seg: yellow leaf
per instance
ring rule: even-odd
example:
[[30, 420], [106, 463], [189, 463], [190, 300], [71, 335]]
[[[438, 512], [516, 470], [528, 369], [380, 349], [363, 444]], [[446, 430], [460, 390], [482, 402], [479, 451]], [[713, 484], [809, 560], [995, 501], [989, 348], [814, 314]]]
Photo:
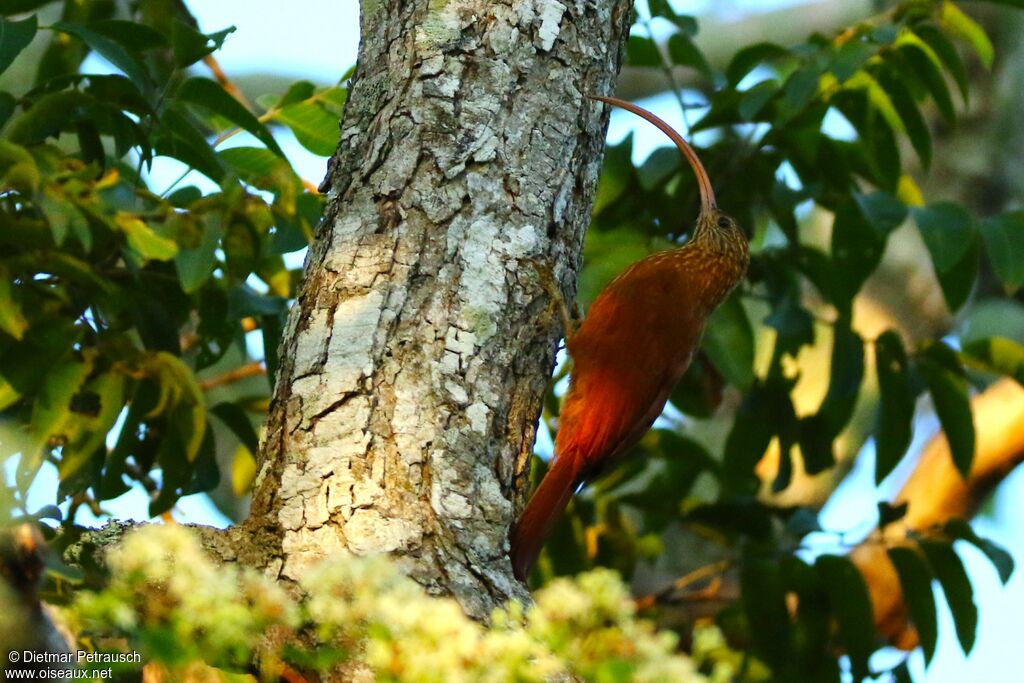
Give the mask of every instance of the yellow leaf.
[[28, 327], [28, 323], [23, 314], [20, 305], [13, 298], [9, 274], [5, 268], [0, 268], [0, 328], [16, 339], [20, 341]]
[[121, 212], [116, 215], [116, 222], [118, 226], [126, 236], [129, 246], [145, 260], [155, 260], [166, 261], [172, 259], [178, 252], [178, 247], [175, 242], [159, 235], [143, 221], [131, 214]]
[[236, 451], [232, 465], [231, 479], [232, 483], [232, 489], [235, 495], [240, 496], [248, 492], [251, 488], [257, 473], [257, 467], [255, 459], [248, 449], [240, 445]]
[[942, 13], [940, 20], [944, 29], [965, 40], [973, 46], [982, 64], [987, 68], [991, 68], [994, 56], [993, 45], [982, 27], [964, 13], [952, 2], [947, 1], [943, 4]]
[[910, 175], [905, 174], [899, 179], [897, 190], [897, 198], [908, 206], [920, 207], [925, 205], [922, 192], [914, 180]]

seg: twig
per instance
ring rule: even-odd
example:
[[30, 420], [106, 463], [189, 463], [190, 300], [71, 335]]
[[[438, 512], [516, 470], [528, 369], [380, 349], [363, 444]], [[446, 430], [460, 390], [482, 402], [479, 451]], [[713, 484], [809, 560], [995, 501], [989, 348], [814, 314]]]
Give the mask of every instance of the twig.
[[109, 514], [100, 506], [99, 502], [89, 496], [84, 492], [79, 492], [73, 496], [67, 515], [67, 520], [73, 523], [77, 514], [79, 508], [84, 505], [91, 511], [94, 516], [98, 517]]
[[[200, 337], [193, 331], [181, 334], [179, 341], [182, 354], [184, 354], [191, 350], [199, 343]], [[240, 322], [243, 332], [247, 333], [259, 329], [260, 325], [254, 317], [245, 317]]]
[[230, 78], [224, 71], [214, 56], [211, 54], [203, 58], [203, 63], [207, 66], [217, 82], [231, 95], [248, 109], [253, 112], [254, 107], [241, 90]]
[[251, 377], [261, 375], [266, 373], [266, 369], [260, 361], [254, 361], [228, 371], [220, 375], [200, 381], [199, 385], [202, 390], [206, 391]]
[[[210, 54], [202, 60], [219, 84], [231, 95], [255, 115], [256, 109], [240, 89], [223, 70], [215, 58]], [[221, 133], [214, 140], [211, 147], [216, 148], [227, 140], [242, 132], [243, 128], [238, 127]], [[161, 195], [165, 197], [195, 169], [189, 167], [166, 188]], [[266, 125], [281, 108], [276, 106], [270, 108], [261, 115], [257, 115], [257, 120]], [[299, 178], [305, 190], [314, 195], [319, 194], [318, 185], [304, 178]], [[318, 95], [314, 94], [309, 100], [316, 99]]]
[[683, 123], [688, 135], [691, 129], [688, 113], [688, 108], [683, 98], [682, 92], [680, 87], [676, 80], [672, 71], [672, 66], [661, 46], [657, 43], [651, 24], [651, 17], [647, 16], [641, 20], [651, 40], [655, 45], [661, 58], [661, 69], [665, 75], [671, 89], [676, 98], [681, 109]]
[[155, 481], [148, 473], [143, 471], [136, 463], [126, 462], [124, 465], [125, 472], [134, 479], [139, 482], [150, 496], [154, 496], [158, 493], [159, 488]]
[[701, 581], [708, 579], [713, 579], [712, 584], [706, 588], [696, 593], [702, 599], [707, 599], [708, 595], [714, 596], [721, 588], [721, 575], [733, 565], [732, 560], [722, 560], [699, 568], [684, 575], [665, 588], [655, 593], [637, 599], [635, 603], [638, 610], [649, 609], [675, 592], [683, 590]]

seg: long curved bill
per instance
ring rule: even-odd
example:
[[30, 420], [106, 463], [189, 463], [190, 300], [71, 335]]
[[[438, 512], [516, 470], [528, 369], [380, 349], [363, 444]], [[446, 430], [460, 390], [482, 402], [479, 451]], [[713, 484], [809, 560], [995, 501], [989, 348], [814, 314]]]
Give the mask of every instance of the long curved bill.
[[588, 95], [589, 98], [595, 100], [627, 110], [646, 120], [663, 132], [672, 140], [687, 159], [696, 176], [701, 197], [702, 213], [706, 213], [717, 207], [714, 192], [707, 172], [693, 149], [674, 129], [661, 119], [650, 112], [630, 102], [610, 97]]

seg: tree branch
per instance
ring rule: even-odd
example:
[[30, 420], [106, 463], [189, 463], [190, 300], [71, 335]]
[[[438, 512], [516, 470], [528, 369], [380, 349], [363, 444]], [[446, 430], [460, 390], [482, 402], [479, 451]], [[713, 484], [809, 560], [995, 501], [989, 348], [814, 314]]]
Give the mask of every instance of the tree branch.
[[894, 501], [895, 505], [908, 504], [907, 514], [899, 521], [874, 534], [852, 552], [851, 559], [863, 574], [871, 596], [877, 630], [899, 648], [910, 649], [917, 645], [917, 635], [909, 621], [897, 574], [888, 557], [887, 548], [906, 543], [910, 532], [920, 533], [941, 526], [953, 518], [971, 518], [989, 494], [1024, 458], [1024, 389], [1012, 379], [1001, 379], [972, 399], [977, 438], [975, 456], [969, 477], [965, 482], [955, 468], [945, 435], [940, 432], [927, 444], [914, 471]]

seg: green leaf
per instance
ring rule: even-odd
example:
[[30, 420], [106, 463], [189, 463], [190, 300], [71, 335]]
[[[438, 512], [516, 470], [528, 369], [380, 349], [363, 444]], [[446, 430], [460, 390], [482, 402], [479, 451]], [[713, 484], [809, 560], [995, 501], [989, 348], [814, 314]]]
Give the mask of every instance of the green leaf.
[[41, 7], [56, 1], [57, 0], [0, 0], [0, 14], [5, 15], [19, 14], [35, 10]]
[[926, 561], [914, 550], [904, 547], [897, 547], [888, 549], [888, 555], [896, 570], [904, 596], [904, 600], [918, 634], [924, 654], [926, 667], [934, 655], [937, 638], [937, 629], [936, 606], [932, 589], [932, 574]]
[[60, 21], [52, 25], [52, 29], [72, 35], [82, 40], [93, 50], [119, 69], [143, 92], [148, 92], [152, 89], [153, 83], [146, 69], [141, 62], [137, 54], [103, 34], [77, 23]]
[[322, 89], [315, 93], [314, 97], [319, 102], [330, 112], [340, 118], [347, 103], [348, 99], [348, 89], [340, 86], [335, 86]]
[[219, 214], [210, 213], [203, 216], [203, 234], [201, 243], [193, 249], [181, 249], [175, 257], [175, 265], [182, 288], [186, 293], [192, 293], [196, 291], [204, 284], [211, 274], [217, 262], [216, 252], [224, 235], [224, 231]]
[[135, 216], [125, 213], [118, 213], [115, 219], [118, 228], [125, 234], [130, 248], [145, 260], [157, 260], [166, 261], [174, 258], [178, 251], [178, 247], [175, 242], [159, 235], [144, 222]]
[[779, 59], [792, 57], [791, 53], [782, 46], [768, 42], [761, 42], [741, 49], [735, 54], [726, 70], [726, 77], [730, 85], [735, 86], [760, 63], [774, 61]]
[[934, 267], [948, 305], [952, 311], [957, 310], [966, 300], [974, 283], [977, 267], [978, 252], [977, 231], [971, 217], [963, 207], [952, 203], [938, 203], [922, 208], [914, 208], [913, 214], [919, 230], [932, 258]]
[[0, 91], [0, 127], [3, 127], [13, 114], [17, 104], [17, 100], [9, 93], [4, 91]]
[[907, 216], [907, 207], [893, 195], [880, 191], [865, 195], [855, 191], [853, 197], [862, 214], [869, 224], [876, 229], [881, 236], [887, 236], [904, 222]]
[[150, 411], [147, 417], [165, 415], [176, 431], [178, 443], [188, 463], [194, 461], [200, 450], [206, 426], [206, 412], [204, 396], [192, 370], [183, 360], [170, 353], [161, 351], [152, 354], [148, 362], [148, 367], [157, 377], [160, 394], [156, 405]]
[[983, 220], [980, 229], [993, 269], [1008, 293], [1015, 293], [1024, 283], [1024, 259], [1020, 258], [1024, 251], [1024, 211], [1014, 211]]
[[246, 412], [236, 404], [228, 402], [222, 402], [211, 408], [210, 412], [217, 416], [232, 432], [245, 447], [253, 454], [258, 453], [258, 437]]
[[963, 355], [971, 365], [978, 366], [985, 370], [1011, 377], [1024, 387], [1024, 346], [1011, 339], [1004, 337], [991, 337], [968, 342], [963, 348]]
[[942, 588], [952, 613], [958, 638], [964, 653], [969, 654], [975, 642], [977, 623], [977, 608], [973, 600], [973, 589], [961, 560], [954, 550], [952, 544], [926, 540], [919, 543], [932, 569]]
[[661, 17], [670, 21], [685, 34], [690, 37], [696, 36], [699, 27], [695, 18], [691, 16], [677, 14], [668, 0], [649, 0], [648, 7], [651, 17]]
[[905, 81], [897, 70], [888, 64], [884, 64], [877, 74], [878, 83], [888, 95], [893, 106], [903, 122], [906, 133], [925, 170], [930, 167], [932, 154], [931, 133], [913, 97], [908, 89]]
[[216, 82], [205, 78], [194, 77], [185, 81], [176, 92], [177, 100], [199, 105], [218, 115], [223, 117], [249, 132], [266, 145], [269, 150], [282, 157], [285, 155], [267, 128], [243, 105]]
[[702, 347], [715, 366], [731, 385], [747, 390], [754, 382], [754, 367], [755, 343], [753, 331], [739, 294], [735, 293], [712, 313], [708, 320], [703, 340]]
[[142, 52], [148, 50], [168, 47], [170, 43], [164, 34], [148, 25], [134, 21], [109, 19], [90, 23], [88, 28], [101, 34], [120, 44], [127, 50], [133, 52]]
[[773, 436], [780, 434], [780, 440], [792, 442], [796, 427], [796, 417], [789, 394], [790, 384], [771, 378], [764, 382], [758, 382], [744, 397], [738, 409], [724, 449], [722, 469], [722, 483], [723, 495], [751, 495], [757, 492], [760, 482], [754, 472], [754, 468], [766, 451]]
[[969, 523], [961, 519], [953, 519], [946, 523], [944, 532], [954, 538], [966, 541], [979, 549], [985, 554], [996, 569], [1001, 581], [1005, 585], [1011, 577], [1015, 566], [1013, 556], [1004, 549], [991, 541], [977, 535]]
[[0, 376], [0, 411], [5, 410], [20, 399], [21, 395], [4, 377]]
[[229, 275], [240, 280], [244, 280], [258, 267], [261, 247], [260, 237], [249, 223], [235, 220], [228, 223], [225, 227], [225, 235], [222, 241], [222, 248], [224, 252], [224, 261]]
[[190, 186], [181, 187], [164, 198], [175, 207], [184, 209], [189, 207], [195, 202], [204, 196], [199, 188], [190, 185]]
[[875, 358], [880, 397], [875, 438], [876, 458], [875, 479], [878, 484], [893, 470], [903, 457], [912, 440], [912, 428], [915, 405], [908, 372], [908, 360], [899, 335], [890, 329], [875, 340]]
[[236, 30], [233, 26], [211, 34], [204, 34], [176, 18], [171, 25], [171, 43], [176, 63], [180, 67], [187, 67], [219, 49], [228, 35]]
[[204, 135], [196, 127], [187, 111], [176, 104], [172, 104], [162, 114], [160, 133], [156, 140], [156, 151], [160, 154], [166, 155], [180, 160], [219, 183], [224, 177], [224, 166]]
[[670, 36], [667, 44], [669, 57], [673, 64], [693, 67], [709, 78], [713, 75], [712, 69], [706, 58], [690, 37], [682, 33], [677, 33]]
[[663, 63], [663, 59], [661, 54], [653, 40], [647, 37], [632, 35], [627, 42], [627, 63], [632, 66], [637, 67], [660, 67]]
[[849, 78], [843, 88], [854, 90], [861, 90], [866, 94], [868, 102], [872, 110], [882, 116], [885, 121], [895, 134], [904, 132], [904, 125], [893, 103], [886, 92], [872, 76], [866, 72], [861, 71]]
[[782, 574], [788, 592], [795, 594], [798, 600], [793, 628], [793, 666], [796, 671], [815, 671], [814, 680], [820, 682], [841, 680], [837, 659], [832, 653], [833, 649], [829, 642], [834, 629], [834, 623], [830, 616], [828, 600], [819, 572], [802, 560], [790, 554], [783, 554], [780, 562]]
[[855, 38], [844, 43], [831, 57], [828, 68], [840, 83], [844, 82], [858, 72], [867, 60], [878, 52], [878, 45]]
[[945, 299], [951, 311], [957, 311], [964, 305], [970, 296], [976, 282], [980, 265], [980, 253], [981, 249], [980, 240], [976, 239], [976, 235], [972, 235], [973, 239], [968, 243], [968, 253], [952, 270], [939, 276], [939, 281]]
[[[961, 11], [953, 2], [947, 1], [942, 3], [941, 23], [946, 30], [958, 36], [971, 44], [983, 65], [990, 69], [994, 58], [994, 48], [984, 29], [968, 16]], [[1006, 3], [1024, 9], [1024, 3], [1019, 0], [1012, 0]]]
[[909, 510], [909, 502], [904, 502], [895, 506], [885, 502], [880, 502], [877, 504], [879, 517], [878, 522], [878, 527], [881, 531], [888, 526], [904, 518]]
[[681, 162], [678, 150], [674, 147], [665, 147], [656, 148], [647, 158], [640, 167], [636, 169], [636, 174], [641, 187], [646, 190], [651, 190], [665, 183], [680, 167]]
[[313, 97], [316, 91], [315, 85], [308, 81], [298, 81], [290, 86], [277, 104], [278, 107], [282, 107], [309, 99]]
[[[864, 358], [863, 341], [850, 325], [850, 320], [840, 319], [833, 327], [833, 344], [830, 365], [830, 381], [828, 390], [819, 410], [819, 414], [825, 419], [830, 432], [837, 436], [849, 421], [854, 409], [863, 379], [864, 371]], [[808, 472], [813, 473], [809, 467]]]
[[0, 264], [0, 329], [20, 341], [28, 328], [29, 324], [23, 313], [20, 305], [13, 296], [11, 280], [9, 273], [5, 267]]
[[[634, 168], [631, 161], [633, 136], [630, 132], [620, 144], [607, 146], [595, 196], [593, 211], [594, 216], [598, 216], [607, 207], [615, 208], [616, 202], [629, 185], [634, 173]], [[587, 231], [589, 240], [593, 231]]]
[[48, 372], [65, 358], [73, 347], [80, 343], [81, 327], [64, 317], [40, 320], [29, 326], [20, 342], [12, 339], [10, 344], [3, 344], [4, 352], [0, 354], [0, 373], [18, 395], [31, 395], [40, 391]]
[[846, 200], [836, 210], [831, 239], [831, 252], [834, 266], [840, 276], [834, 282], [835, 303], [842, 314], [848, 314], [853, 300], [866, 280], [875, 270], [880, 262], [885, 249], [886, 239], [865, 219], [860, 208], [853, 202]]
[[302, 145], [310, 151], [321, 156], [330, 156], [335, 152], [340, 134], [338, 118], [330, 114], [321, 106], [312, 102], [300, 102], [286, 106], [272, 114], [273, 120], [288, 126]]
[[82, 386], [92, 369], [91, 363], [72, 360], [60, 362], [48, 372], [32, 407], [31, 427], [32, 439], [31, 451], [22, 455], [17, 477], [18, 485], [25, 488], [31, 481], [41, 464], [52, 439], [60, 440], [67, 437], [74, 418], [72, 410], [72, 400]]
[[264, 316], [277, 315], [287, 310], [288, 305], [287, 300], [282, 297], [262, 295], [247, 285], [241, 285], [231, 290], [229, 297], [229, 306], [228, 317], [233, 320], [238, 320], [251, 316]]
[[801, 419], [799, 439], [807, 474], [814, 475], [834, 465], [833, 444], [852, 416], [863, 379], [864, 369], [863, 340], [851, 329], [848, 317], [841, 317], [833, 327], [833, 342], [830, 366], [830, 381], [827, 393], [816, 415]]
[[85, 218], [76, 206], [62, 195], [58, 189], [51, 186], [45, 188], [39, 200], [39, 204], [48, 220], [55, 244], [60, 247], [69, 232], [73, 234], [88, 252], [91, 248], [92, 236]]
[[901, 174], [900, 153], [895, 134], [902, 131], [902, 123], [887, 95], [877, 83], [863, 72], [859, 72], [854, 78], [850, 79], [844, 87], [832, 96], [831, 104], [842, 113], [857, 131], [859, 145], [851, 149], [849, 158], [860, 166], [866, 161], [867, 169], [856, 168], [859, 173], [869, 172], [866, 176], [875, 186], [895, 192]]
[[936, 54], [959, 87], [963, 101], [966, 105], [969, 101], [968, 71], [956, 48], [948, 38], [937, 28], [928, 24], [923, 24], [914, 28], [917, 36], [927, 44]]
[[48, 94], [33, 103], [32, 107], [14, 119], [6, 132], [7, 139], [12, 142], [25, 145], [37, 144], [48, 137], [57, 137], [62, 129], [69, 124], [70, 115], [80, 107], [92, 105], [95, 101], [88, 95], [76, 90], [66, 90]]
[[903, 33], [898, 41], [899, 49], [898, 54], [900, 59], [896, 62], [912, 78], [921, 81], [929, 92], [943, 117], [951, 124], [955, 122], [956, 116], [952, 100], [942, 73], [942, 65], [938, 57], [930, 47], [911, 33]]
[[822, 555], [815, 561], [815, 567], [822, 579], [822, 583], [828, 595], [830, 609], [838, 625], [840, 638], [847, 651], [855, 680], [862, 680], [869, 675], [868, 659], [874, 650], [875, 630], [870, 597], [862, 575], [848, 558], [831, 555]]
[[797, 302], [793, 296], [786, 296], [781, 302], [775, 305], [774, 310], [763, 320], [764, 324], [776, 330], [776, 353], [783, 354], [788, 354], [795, 357], [801, 347], [813, 344], [815, 336], [813, 319], [808, 311]]
[[577, 299], [585, 308], [595, 299], [604, 287], [628, 267], [651, 253], [650, 240], [629, 227], [617, 227], [611, 230], [588, 230], [585, 237], [584, 250], [584, 260], [588, 265], [581, 273], [577, 293]]
[[744, 561], [740, 574], [741, 600], [750, 628], [750, 633], [754, 643], [754, 652], [777, 672], [786, 669], [790, 650], [791, 627], [779, 562], [758, 558]]
[[95, 457], [104, 458], [106, 452], [104, 446], [108, 434], [115, 424], [124, 406], [125, 386], [125, 376], [115, 372], [108, 372], [90, 381], [82, 391], [98, 401], [98, 407], [93, 408], [95, 412], [92, 416], [81, 416], [82, 430], [78, 438], [69, 441], [62, 450], [61, 459], [58, 468], [61, 482], [66, 482], [72, 477], [91, 459]]
[[10, 21], [0, 16], [0, 73], [4, 72], [10, 65], [21, 51], [30, 44], [37, 31], [37, 19], [35, 15], [31, 16], [21, 21]]
[[919, 359], [918, 366], [925, 379], [934, 404], [935, 410], [950, 447], [953, 461], [964, 480], [968, 477], [974, 457], [975, 445], [975, 429], [971, 407], [968, 395], [966, 378], [949, 367], [944, 355], [952, 352], [943, 343], [937, 343], [926, 349]]
[[684, 413], [702, 418], [710, 418], [721, 404], [724, 380], [703, 353], [698, 353], [680, 380], [670, 394], [670, 401]]
[[744, 121], [752, 121], [778, 93], [780, 89], [780, 84], [777, 80], [769, 79], [758, 83], [743, 92], [742, 97], [736, 111]]
[[780, 104], [779, 118], [780, 122], [786, 122], [805, 108], [818, 91], [821, 78], [822, 66], [817, 63], [807, 63], [790, 74], [783, 87], [783, 92]]

